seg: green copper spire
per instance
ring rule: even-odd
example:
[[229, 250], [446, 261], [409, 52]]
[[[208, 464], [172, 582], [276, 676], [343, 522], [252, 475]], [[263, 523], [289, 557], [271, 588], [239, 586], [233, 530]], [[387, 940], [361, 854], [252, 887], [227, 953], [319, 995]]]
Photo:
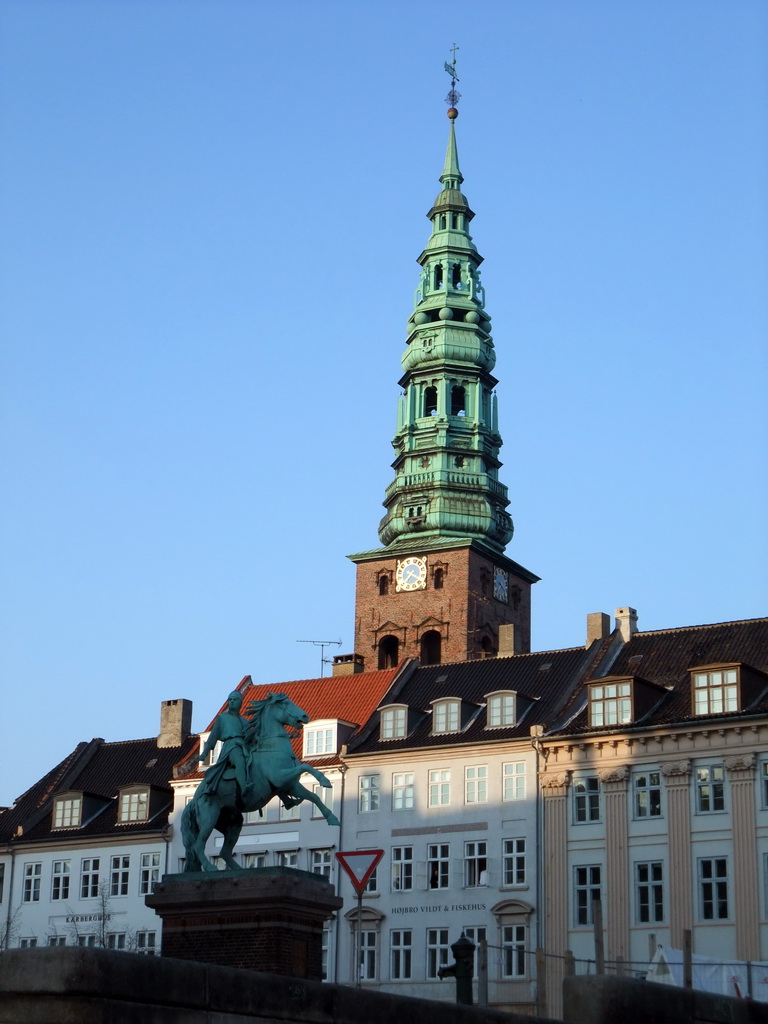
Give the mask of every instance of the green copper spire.
[[[387, 511], [379, 527], [379, 538], [387, 550], [426, 549], [457, 542], [477, 544], [494, 554], [501, 554], [513, 533], [506, 488], [498, 480], [500, 446], [493, 370], [495, 355], [479, 269], [482, 260], [468, 230], [474, 215], [462, 191], [455, 128], [456, 110], [453, 104], [448, 112], [451, 123], [444, 167], [440, 180], [442, 188], [428, 214], [431, 225], [430, 238], [418, 261], [422, 269], [415, 299], [415, 309], [408, 323], [396, 436], [393, 440], [395, 479], [387, 489], [384, 504]], [[458, 96], [453, 86], [448, 101], [455, 103]]]

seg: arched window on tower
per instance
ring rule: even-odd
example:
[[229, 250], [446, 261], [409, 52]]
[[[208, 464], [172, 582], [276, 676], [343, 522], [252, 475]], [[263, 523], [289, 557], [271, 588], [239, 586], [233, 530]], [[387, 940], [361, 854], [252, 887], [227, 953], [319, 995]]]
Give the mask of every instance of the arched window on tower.
[[434, 386], [430, 386], [425, 389], [424, 396], [424, 416], [437, 415], [437, 388]]
[[433, 583], [434, 589], [438, 590], [443, 588], [444, 582], [444, 571], [441, 567], [434, 570]]
[[389, 578], [387, 574], [382, 574], [379, 578], [378, 584], [379, 592], [379, 596], [386, 596], [389, 592]]
[[456, 229], [459, 228], [459, 216], [455, 213], [451, 214], [452, 225], [452, 229]]
[[447, 222], [446, 215], [441, 215], [440, 218], [440, 230], [445, 230], [447, 226]]
[[458, 416], [466, 416], [466, 394], [464, 386], [453, 386], [451, 393], [451, 414]]
[[442, 264], [437, 264], [434, 269], [434, 289], [437, 290], [443, 287], [443, 268]]
[[435, 630], [430, 630], [423, 634], [421, 640], [421, 651], [420, 660], [422, 665], [435, 665], [441, 663], [441, 636], [439, 632]]
[[481, 658], [494, 658], [497, 653], [491, 637], [484, 635], [481, 641]]
[[452, 270], [451, 279], [453, 288], [460, 290], [462, 286], [461, 281], [461, 265], [455, 262], [452, 266]]
[[378, 668], [381, 669], [393, 668], [397, 666], [399, 654], [399, 642], [398, 638], [392, 635], [386, 635], [379, 641], [378, 650]]

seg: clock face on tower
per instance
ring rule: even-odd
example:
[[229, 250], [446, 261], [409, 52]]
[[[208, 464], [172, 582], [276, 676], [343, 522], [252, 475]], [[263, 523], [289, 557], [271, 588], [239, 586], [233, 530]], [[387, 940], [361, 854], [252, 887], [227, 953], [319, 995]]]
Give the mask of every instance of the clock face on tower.
[[504, 603], [508, 603], [509, 594], [508, 573], [497, 567], [494, 568], [493, 585], [493, 595], [496, 600]]
[[397, 563], [396, 576], [396, 591], [413, 591], [425, 588], [426, 582], [427, 570], [425, 558], [409, 557]]

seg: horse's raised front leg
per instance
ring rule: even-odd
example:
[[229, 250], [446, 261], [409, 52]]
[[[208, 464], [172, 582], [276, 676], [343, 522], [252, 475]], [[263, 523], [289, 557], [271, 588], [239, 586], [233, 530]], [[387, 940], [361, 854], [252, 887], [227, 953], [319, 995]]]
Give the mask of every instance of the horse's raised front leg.
[[306, 800], [314, 804], [325, 818], [329, 825], [340, 826], [340, 821], [324, 803], [318, 795], [297, 782], [296, 782], [290, 791], [290, 796], [296, 798], [298, 802]]

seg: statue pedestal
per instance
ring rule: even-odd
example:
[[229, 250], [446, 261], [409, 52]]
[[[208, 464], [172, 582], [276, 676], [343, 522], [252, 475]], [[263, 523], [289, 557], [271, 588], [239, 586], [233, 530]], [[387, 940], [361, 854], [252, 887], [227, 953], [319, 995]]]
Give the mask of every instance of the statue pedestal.
[[330, 883], [321, 876], [289, 868], [262, 868], [220, 872], [198, 872], [164, 876], [144, 901], [162, 918], [162, 955], [169, 957], [243, 968], [315, 980], [322, 979], [322, 926], [343, 904]]

